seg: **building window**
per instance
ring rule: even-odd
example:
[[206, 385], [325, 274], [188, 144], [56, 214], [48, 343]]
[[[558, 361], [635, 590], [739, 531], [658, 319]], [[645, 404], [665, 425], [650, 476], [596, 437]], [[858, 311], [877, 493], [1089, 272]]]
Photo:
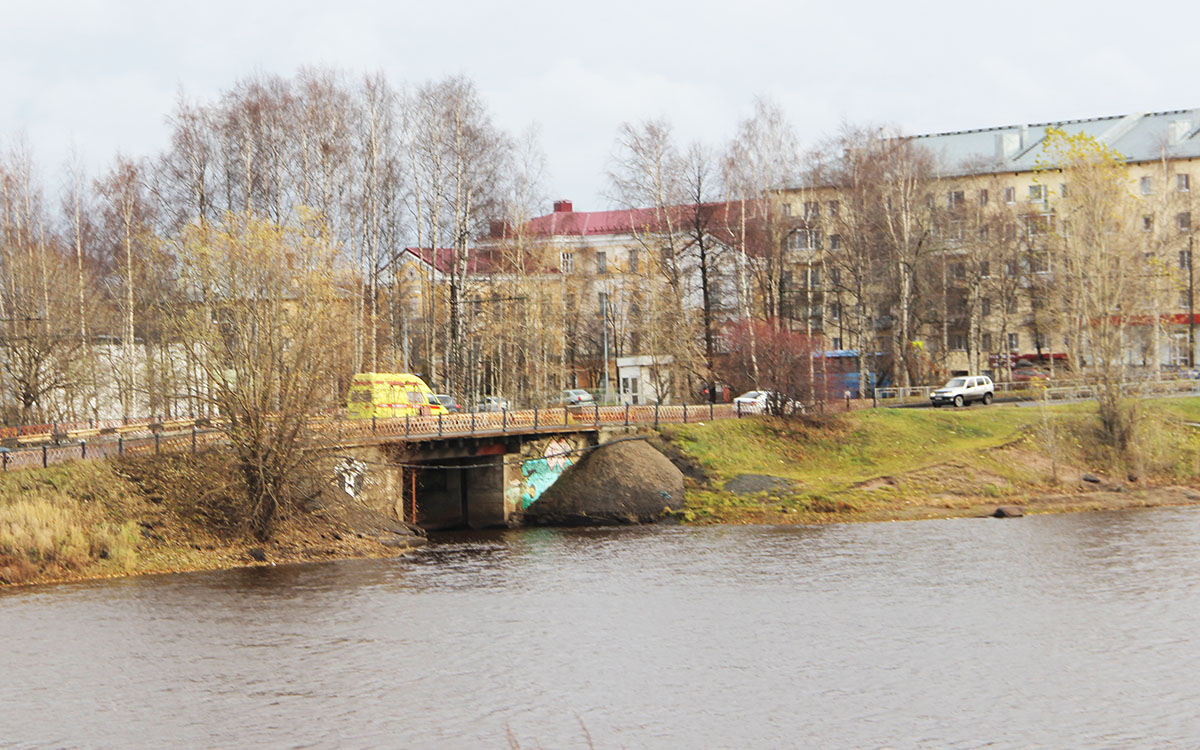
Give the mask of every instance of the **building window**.
[[964, 264], [960, 262], [952, 263], [952, 274], [954, 278], [959, 279], [965, 278], [965, 268]]
[[596, 268], [598, 274], [605, 274], [607, 271], [607, 261], [606, 252], [602, 251], [598, 251], [596, 254]]
[[967, 349], [967, 336], [963, 333], [959, 332], [950, 334], [949, 339], [949, 347], [953, 352], [954, 350], [961, 351]]
[[992, 351], [992, 334], [989, 332], [984, 332], [981, 336], [981, 345], [983, 350], [988, 352]]
[[809, 289], [820, 289], [820, 268], [810, 267], [808, 270]]
[[607, 292], [598, 292], [598, 314], [602, 317], [608, 317], [609, 294]]
[[1019, 333], [1008, 333], [1008, 347], [1010, 351], [1019, 351]]
[[829, 239], [830, 239], [830, 250], [835, 251], [840, 250], [841, 246], [841, 239], [840, 234], [832, 234]]
[[828, 211], [831, 217], [836, 218], [839, 216], [840, 205], [838, 200], [828, 201], [827, 205]]
[[[829, 308], [829, 317], [833, 320], [841, 320], [841, 315], [842, 307], [840, 302], [833, 302]], [[839, 346], [834, 348], [840, 348]]]
[[821, 233], [817, 230], [798, 229], [788, 236], [788, 248], [792, 250], [819, 250], [821, 246]]
[[832, 346], [835, 351], [839, 351], [842, 350], [842, 337], [833, 337], [831, 340]]
[[989, 227], [985, 225], [981, 227], [978, 231], [978, 237], [980, 241], [986, 241], [989, 237], [990, 232]]
[[1050, 269], [1050, 262], [1048, 253], [1044, 252], [1036, 252], [1030, 254], [1030, 265], [1031, 269], [1034, 273], [1041, 274], [1049, 273]]
[[981, 301], [981, 315], [986, 316], [990, 315], [991, 311], [991, 301], [990, 297], [984, 297]]
[[955, 191], [949, 191], [947, 195], [947, 202], [948, 208], [953, 209], [961, 207], [965, 201], [965, 196], [964, 191], [959, 190]]
[[1004, 239], [1007, 241], [1015, 241], [1017, 235], [1015, 223], [1009, 223], [1004, 226]]
[[791, 203], [783, 203], [781, 207], [782, 208], [782, 212], [785, 217], [789, 217], [792, 215], [791, 208]]
[[988, 190], [984, 189], [980, 189], [978, 197], [978, 205], [982, 207], [988, 205]]
[[1030, 185], [1028, 189], [1029, 198], [1030, 202], [1044, 202], [1045, 196], [1044, 186], [1040, 185]]
[[1177, 215], [1177, 226], [1180, 232], [1190, 232], [1191, 228], [1190, 212], [1182, 212]]
[[1013, 261], [1005, 261], [1004, 268], [1005, 276], [1010, 277], [1014, 277], [1018, 275], [1018, 270], [1017, 263]]
[[1140, 190], [1142, 195], [1150, 195], [1153, 191], [1153, 182], [1152, 178], [1148, 176], [1140, 177]]
[[1142, 231], [1149, 232], [1153, 230], [1153, 215], [1146, 215], [1142, 217]]
[[637, 273], [639, 269], [639, 253], [637, 249], [630, 249], [628, 255], [628, 265], [630, 273]]
[[987, 261], [982, 261], [980, 265], [980, 273], [981, 277], [986, 278], [991, 277], [990, 270], [990, 263]]
[[574, 272], [574, 254], [571, 252], [562, 252], [560, 260], [560, 271], [567, 274]]
[[1014, 295], [1010, 295], [1005, 300], [1005, 310], [1007, 315], [1013, 315], [1017, 313], [1018, 309], [1018, 298]]
[[819, 202], [816, 201], [804, 202], [804, 217], [805, 221], [812, 221], [819, 218]]
[[1190, 179], [1188, 174], [1177, 174], [1176, 177], [1177, 190], [1180, 192], [1190, 192]]
[[1178, 256], [1179, 268], [1185, 270], [1191, 267], [1192, 259], [1191, 250], [1180, 250]]
[[841, 283], [841, 269], [836, 267], [831, 269], [830, 274], [830, 279], [832, 284], [835, 288], [840, 287]]
[[1068, 188], [1066, 183], [1062, 183], [1060, 186], [1060, 198], [1066, 198], [1068, 194]]
[[1011, 204], [1015, 203], [1015, 187], [1005, 187], [1003, 190], [1004, 203]]

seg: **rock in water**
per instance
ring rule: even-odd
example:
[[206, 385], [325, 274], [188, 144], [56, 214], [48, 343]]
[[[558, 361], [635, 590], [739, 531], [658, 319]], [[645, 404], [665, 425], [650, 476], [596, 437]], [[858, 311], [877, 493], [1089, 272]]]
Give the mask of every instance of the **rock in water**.
[[669, 511], [681, 509], [684, 501], [684, 475], [665, 456], [644, 440], [626, 440], [609, 444], [587, 453], [576, 463], [568, 468], [525, 512], [526, 522], [533, 525], [566, 526], [616, 525], [653, 522]]
[[1025, 516], [1022, 507], [1009, 505], [1010, 506], [998, 506], [990, 516], [997, 518], [1015, 518]]

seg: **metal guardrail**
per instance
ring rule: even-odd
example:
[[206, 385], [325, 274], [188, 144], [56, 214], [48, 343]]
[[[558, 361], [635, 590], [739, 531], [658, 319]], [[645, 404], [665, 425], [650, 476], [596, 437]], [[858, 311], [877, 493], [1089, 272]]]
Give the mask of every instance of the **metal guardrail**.
[[[315, 438], [338, 445], [362, 444], [384, 439], [420, 440], [549, 433], [563, 431], [581, 431], [620, 426], [702, 422], [708, 420], [737, 418], [759, 413], [763, 410], [731, 404], [667, 405], [648, 405], [557, 407], [483, 413], [479, 412], [364, 419], [316, 418], [308, 426]], [[0, 451], [0, 470], [45, 466], [66, 461], [95, 459], [128, 454], [196, 451], [221, 438], [220, 420], [194, 419], [163, 421], [146, 419], [122, 424], [120, 428], [87, 427], [74, 431], [33, 433], [26, 427], [21, 428], [22, 439], [40, 442], [40, 445]]]

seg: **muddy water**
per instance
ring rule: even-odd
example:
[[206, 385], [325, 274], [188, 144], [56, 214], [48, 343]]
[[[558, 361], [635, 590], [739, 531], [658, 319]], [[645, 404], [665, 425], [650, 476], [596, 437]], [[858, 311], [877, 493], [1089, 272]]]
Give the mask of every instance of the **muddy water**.
[[1200, 509], [1172, 509], [1005, 520], [983, 519], [822, 527], [645, 528], [591, 531], [535, 530], [449, 537], [410, 558], [158, 577], [0, 592], [0, 747], [257, 747], [367, 748], [374, 747], [538, 747], [1090, 748], [1200, 747]]

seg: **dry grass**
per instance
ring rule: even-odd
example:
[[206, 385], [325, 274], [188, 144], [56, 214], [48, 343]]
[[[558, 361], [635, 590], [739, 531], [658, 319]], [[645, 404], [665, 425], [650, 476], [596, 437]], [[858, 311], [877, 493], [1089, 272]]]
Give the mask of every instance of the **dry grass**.
[[137, 549], [140, 537], [136, 522], [110, 523], [96, 520], [96, 514], [68, 497], [59, 494], [30, 496], [0, 505], [0, 583], [21, 583], [36, 577], [64, 575], [100, 561], [108, 561], [110, 567], [123, 572], [131, 572], [138, 562]]

